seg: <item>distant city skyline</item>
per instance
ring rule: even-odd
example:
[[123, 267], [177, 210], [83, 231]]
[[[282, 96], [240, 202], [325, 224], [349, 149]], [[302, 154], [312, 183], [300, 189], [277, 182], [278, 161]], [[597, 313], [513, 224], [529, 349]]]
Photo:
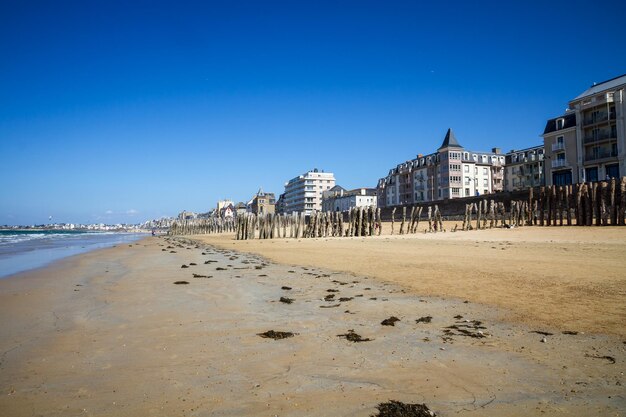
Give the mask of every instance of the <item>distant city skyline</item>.
[[588, 2], [449, 2], [441, 5], [412, 2], [318, 2], [307, 4], [284, 2], [191, 3], [143, 2], [3, 2], [0, 6], [0, 184], [0, 225], [58, 222], [75, 223], [137, 223], [186, 210], [205, 213], [221, 199], [246, 202], [261, 188], [278, 196], [291, 178], [314, 168], [334, 173], [337, 184], [347, 189], [374, 186], [398, 161], [436, 150], [450, 127], [464, 147], [481, 151], [521, 149], [541, 144], [546, 121], [562, 113], [571, 99], [591, 85], [626, 73], [622, 21], [626, 14], [624, 2], [608, 1], [591, 13]]

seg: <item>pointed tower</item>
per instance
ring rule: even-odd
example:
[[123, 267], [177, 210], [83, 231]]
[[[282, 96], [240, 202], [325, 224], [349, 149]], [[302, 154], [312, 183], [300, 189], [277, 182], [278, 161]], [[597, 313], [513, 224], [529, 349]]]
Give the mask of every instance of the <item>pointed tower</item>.
[[451, 128], [449, 128], [443, 141], [441, 146], [439, 147], [438, 151], [440, 151], [447, 148], [454, 148], [463, 149], [463, 148], [459, 143], [456, 138]]

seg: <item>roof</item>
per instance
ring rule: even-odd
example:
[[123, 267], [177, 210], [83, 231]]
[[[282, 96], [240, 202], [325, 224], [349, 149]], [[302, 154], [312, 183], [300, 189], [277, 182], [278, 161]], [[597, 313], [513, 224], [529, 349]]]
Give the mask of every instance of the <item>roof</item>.
[[556, 124], [556, 120], [563, 118], [564, 122], [563, 128], [559, 130], [565, 129], [576, 126], [576, 116], [574, 112], [569, 112], [564, 115], [548, 120], [545, 128], [543, 133], [544, 135], [558, 130]]
[[449, 128], [443, 141], [441, 146], [440, 146], [439, 150], [450, 147], [458, 148], [462, 148], [462, 147], [458, 142], [452, 130]]
[[595, 84], [578, 96], [570, 101], [576, 101], [595, 94], [618, 87], [618, 86], [626, 84], [626, 74], [619, 76], [614, 78], [600, 83]]
[[342, 187], [338, 185], [336, 185], [329, 190], [330, 191], [345, 191], [343, 192], [347, 191]]

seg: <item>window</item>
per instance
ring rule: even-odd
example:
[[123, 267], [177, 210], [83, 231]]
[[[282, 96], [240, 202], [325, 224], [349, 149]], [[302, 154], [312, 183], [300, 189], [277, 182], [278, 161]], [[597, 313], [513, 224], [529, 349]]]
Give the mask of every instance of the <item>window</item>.
[[556, 122], [557, 128], [556, 126], [557, 130], [563, 129], [564, 125], [564, 120], [562, 117], [561, 119], [557, 119], [557, 124]]
[[619, 164], [615, 164], [613, 165], [606, 165], [605, 168], [606, 176], [610, 178], [619, 178]]
[[469, 165], [464, 165], [464, 171], [465, 173], [469, 173], [469, 167], [470, 169]]
[[486, 179], [483, 179], [483, 184], [486, 188], [488, 185], [488, 179], [484, 178]]
[[460, 188], [453, 188], [450, 190], [452, 190], [451, 194], [454, 196], [459, 196], [460, 192]]
[[564, 140], [564, 137], [563, 136], [559, 136], [555, 139], [557, 139], [557, 144], [562, 145]]
[[465, 188], [465, 194], [466, 198], [468, 196], [470, 196], [470, 188]]
[[488, 175], [488, 168], [483, 168], [483, 175]]
[[475, 175], [479, 174], [478, 173], [478, 167], [475, 167]]

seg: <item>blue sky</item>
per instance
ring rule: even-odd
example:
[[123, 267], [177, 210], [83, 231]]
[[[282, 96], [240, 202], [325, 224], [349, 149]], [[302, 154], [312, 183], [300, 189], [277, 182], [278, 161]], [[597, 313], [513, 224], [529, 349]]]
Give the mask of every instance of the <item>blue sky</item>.
[[185, 210], [206, 211], [220, 199], [247, 200], [260, 187], [279, 194], [287, 180], [314, 167], [334, 172], [338, 183], [346, 188], [373, 186], [395, 164], [436, 149], [450, 126], [463, 146], [477, 151], [497, 146], [507, 150], [540, 144], [545, 121], [562, 113], [570, 100], [592, 84], [626, 73], [624, 2], [441, 2], [437, 4], [387, 1], [229, 2], [2, 1], [0, 11], [0, 224], [45, 223], [51, 214], [59, 222], [137, 222]]

